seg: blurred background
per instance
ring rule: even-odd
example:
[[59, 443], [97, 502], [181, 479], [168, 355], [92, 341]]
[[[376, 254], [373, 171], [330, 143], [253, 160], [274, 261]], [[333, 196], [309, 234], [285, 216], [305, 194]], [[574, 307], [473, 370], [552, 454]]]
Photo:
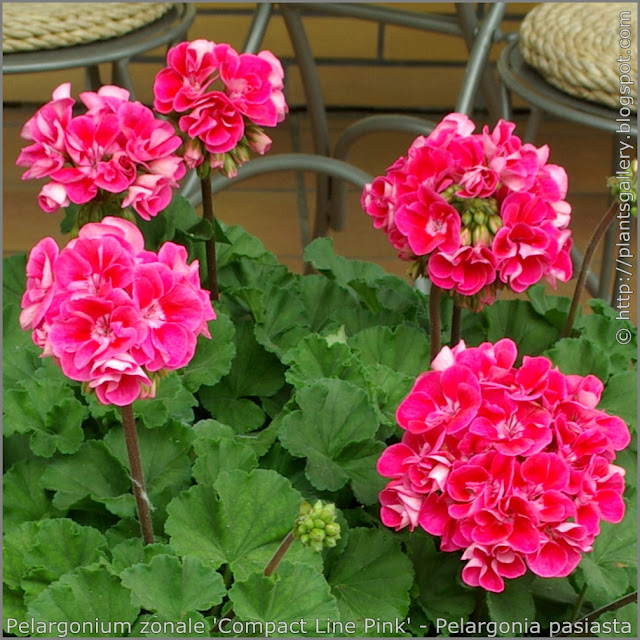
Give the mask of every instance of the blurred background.
[[[468, 53], [462, 38], [346, 17], [326, 16], [302, 12], [303, 22], [316, 62], [329, 119], [329, 130], [333, 142], [350, 123], [366, 114], [392, 112], [423, 116], [436, 121], [455, 107]], [[14, 165], [23, 142], [19, 136], [21, 126], [61, 83], [71, 81], [73, 97], [86, 88], [84, 70], [80, 69], [3, 76], [3, 255], [26, 251], [45, 234], [62, 240], [58, 227], [63, 213], [45, 214], [37, 207], [36, 196], [41, 186], [40, 181], [20, 181], [22, 170]], [[284, 172], [252, 178], [214, 196], [216, 214], [228, 224], [239, 224], [255, 235], [292, 270], [303, 271], [302, 250], [313, 228], [315, 178], [309, 173]], [[611, 135], [594, 129], [549, 117], [543, 120], [534, 144], [550, 144], [550, 162], [564, 166], [569, 174], [569, 201], [573, 207], [573, 235], [583, 252], [592, 231], [609, 204], [606, 181], [611, 172], [613, 147]], [[260, 49], [270, 49], [283, 61], [290, 114], [277, 129], [268, 131], [274, 142], [270, 154], [314, 150], [300, 75], [283, 19], [276, 7]], [[337, 252], [346, 257], [376, 262], [393, 274], [404, 275], [407, 264], [400, 261], [382, 233], [372, 228], [369, 217], [360, 209], [360, 190], [349, 188], [345, 230], [331, 232]], [[196, 3], [197, 15], [188, 32], [188, 40], [202, 38], [230, 44], [240, 51], [252, 21], [255, 3]], [[372, 175], [380, 174], [405, 152], [415, 135], [387, 132], [368, 135], [355, 144], [348, 161]], [[151, 105], [153, 76], [164, 66], [165, 47], [138, 55], [129, 65], [138, 100]], [[427, 11], [454, 15], [453, 3], [385, 3], [381, 5], [419, 12]], [[516, 32], [523, 17], [536, 3], [510, 3], [501, 29]], [[516, 134], [523, 135], [528, 112], [526, 103], [513, 99]], [[102, 82], [110, 83], [110, 64], [101, 65]], [[479, 128], [489, 119], [481, 110], [473, 116]], [[574, 282], [559, 286], [559, 292], [570, 296]], [[502, 45], [498, 42], [490, 55], [494, 63]], [[601, 249], [594, 260], [594, 269], [599, 273]]]

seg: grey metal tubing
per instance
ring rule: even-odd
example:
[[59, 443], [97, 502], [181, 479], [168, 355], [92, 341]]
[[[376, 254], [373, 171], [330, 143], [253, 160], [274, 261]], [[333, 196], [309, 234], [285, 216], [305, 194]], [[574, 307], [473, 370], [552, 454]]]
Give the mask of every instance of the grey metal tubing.
[[466, 66], [461, 89], [456, 106], [456, 112], [471, 114], [479, 85], [482, 83], [483, 97], [492, 116], [496, 118], [500, 111], [500, 105], [497, 98], [499, 94], [497, 84], [486, 64], [495, 35], [502, 20], [506, 9], [506, 3], [493, 3], [479, 27], [477, 17], [472, 6], [465, 3], [456, 3], [461, 26], [470, 52], [469, 59]]
[[[588, 270], [586, 280], [586, 287], [593, 296], [598, 296], [599, 282], [598, 278], [591, 269]], [[574, 243], [571, 249], [571, 259], [574, 271], [577, 272], [581, 267], [583, 260], [583, 255]]]
[[248, 53], [257, 53], [263, 40], [273, 9], [273, 3], [269, 2], [258, 2], [249, 31], [242, 50]]
[[[294, 7], [308, 13], [310, 12], [348, 17], [391, 24], [399, 26], [424, 30], [429, 30], [450, 35], [461, 35], [461, 29], [455, 17], [443, 15], [424, 14], [405, 10], [393, 9], [368, 3], [350, 3], [346, 2], [324, 3], [309, 2], [311, 3], [286, 3], [290, 7]], [[285, 3], [280, 3], [281, 8]]]
[[[498, 59], [498, 70], [503, 83], [512, 91], [529, 103], [538, 107], [544, 111], [561, 118], [589, 126], [612, 133], [616, 131], [618, 124], [615, 119], [615, 110], [593, 104], [572, 97], [554, 88], [547, 83], [530, 68], [526, 64], [520, 55], [517, 46], [517, 40], [505, 46]], [[637, 137], [637, 125], [631, 127], [631, 134]]]
[[[409, 133], [417, 135], [427, 135], [436, 127], [434, 123], [418, 117], [403, 115], [382, 114], [367, 117], [357, 121], [345, 129], [336, 142], [334, 153], [334, 157], [340, 160], [345, 160], [351, 147], [356, 140], [366, 134], [391, 130]], [[335, 181], [331, 182], [331, 190], [329, 216], [331, 228], [335, 230], [343, 230], [346, 222], [345, 209], [344, 203], [347, 191], [347, 184], [343, 181]]]
[[197, 13], [194, 5], [181, 3], [175, 5], [169, 12], [152, 23], [122, 36], [109, 40], [53, 50], [4, 54], [2, 60], [2, 69], [4, 74], [29, 73], [80, 67], [88, 67], [102, 63], [125, 59], [160, 46], [185, 34]]
[[[282, 2], [280, 7], [293, 48], [302, 79], [309, 114], [311, 121], [315, 155], [331, 156], [327, 118], [320, 83], [314, 59], [301, 19], [299, 11], [291, 5]], [[327, 175], [319, 174], [316, 178], [316, 210], [313, 237], [325, 236], [328, 232], [329, 222], [328, 206], [329, 198], [329, 179]]]
[[361, 188], [373, 179], [371, 175], [343, 161], [320, 155], [297, 153], [288, 153], [261, 157], [252, 160], [241, 166], [236, 177], [230, 179], [219, 175], [214, 176], [211, 181], [213, 193], [217, 193], [247, 179], [267, 173], [292, 170], [297, 171], [310, 171], [334, 176], [351, 182]]

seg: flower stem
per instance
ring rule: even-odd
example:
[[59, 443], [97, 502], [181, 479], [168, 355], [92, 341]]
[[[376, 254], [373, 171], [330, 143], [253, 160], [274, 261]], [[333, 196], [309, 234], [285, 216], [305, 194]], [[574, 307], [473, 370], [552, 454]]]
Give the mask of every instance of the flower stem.
[[139, 450], [133, 407], [129, 404], [121, 407], [122, 416], [126, 445], [129, 459], [133, 489], [136, 501], [143, 541], [144, 544], [150, 544], [154, 542], [154, 537], [149, 507], [149, 501], [145, 489]]
[[604, 215], [591, 237], [583, 258], [582, 265], [576, 285], [568, 317], [562, 332], [561, 337], [567, 337], [571, 332], [581, 295], [585, 285], [589, 268], [596, 248], [601, 238], [618, 211], [619, 203], [614, 201]]
[[577, 619], [584, 600], [585, 595], [589, 584], [585, 581], [577, 599], [571, 618], [571, 622], [574, 623]]
[[[635, 591], [614, 601], [600, 608], [581, 618], [574, 623], [576, 627], [584, 628], [590, 623], [596, 620], [605, 613], [615, 611], [627, 605], [637, 601], [638, 592]], [[560, 634], [560, 636], [565, 637], [570, 634]]]
[[461, 313], [462, 309], [458, 304], [454, 302], [452, 313], [451, 336], [451, 341], [450, 345], [452, 348], [457, 345], [460, 340], [461, 320]]
[[431, 285], [429, 306], [430, 316], [430, 337], [431, 343], [430, 360], [433, 360], [440, 350], [440, 305], [441, 289], [432, 283]]
[[269, 576], [273, 573], [288, 550], [291, 546], [294, 540], [294, 533], [292, 529], [282, 541], [267, 565], [264, 570], [264, 575]]
[[219, 295], [217, 275], [216, 254], [215, 221], [210, 177], [201, 178], [201, 185], [203, 212], [203, 217], [211, 223], [213, 229], [211, 238], [206, 241], [206, 252], [208, 279], [208, 284], [211, 294], [211, 299], [215, 301], [219, 299]]

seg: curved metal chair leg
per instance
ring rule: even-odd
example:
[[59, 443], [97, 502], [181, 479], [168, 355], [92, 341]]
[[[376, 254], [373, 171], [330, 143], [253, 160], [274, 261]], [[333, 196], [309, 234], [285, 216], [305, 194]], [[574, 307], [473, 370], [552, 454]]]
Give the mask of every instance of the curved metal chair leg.
[[243, 46], [243, 52], [252, 53], [257, 52], [263, 40], [273, 9], [273, 3], [269, 2], [258, 2], [247, 37]]
[[[311, 121], [314, 144], [314, 152], [319, 155], [330, 157], [330, 148], [327, 118], [319, 80], [315, 63], [298, 10], [294, 8], [288, 7], [286, 3], [281, 3], [280, 6], [300, 70], [309, 114]], [[328, 229], [328, 214], [327, 207], [329, 199], [329, 179], [324, 175], [318, 175], [316, 181], [316, 210], [313, 237], [326, 236]]]

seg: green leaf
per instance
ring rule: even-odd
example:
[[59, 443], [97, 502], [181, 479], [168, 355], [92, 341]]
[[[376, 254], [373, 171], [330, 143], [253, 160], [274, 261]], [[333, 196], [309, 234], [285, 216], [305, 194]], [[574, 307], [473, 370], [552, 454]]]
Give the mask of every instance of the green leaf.
[[18, 589], [11, 589], [5, 584], [3, 584], [2, 604], [3, 624], [3, 629], [6, 633], [9, 629], [12, 634], [20, 636], [25, 634], [20, 633], [17, 624], [26, 620], [26, 606], [24, 602], [24, 595], [22, 591]]
[[132, 493], [128, 472], [118, 459], [111, 454], [104, 442], [92, 440], [84, 443], [76, 453], [71, 456], [60, 457], [52, 461], [44, 473], [41, 482], [42, 486], [56, 492], [53, 499], [53, 506], [65, 510], [84, 498], [89, 497], [96, 502], [103, 503], [110, 512], [123, 517], [132, 516], [135, 512], [135, 500]]
[[[137, 432], [139, 449], [146, 490], [153, 504], [158, 496], [169, 489], [172, 498], [188, 485], [191, 473], [191, 462], [188, 454], [193, 440], [193, 433], [191, 429], [173, 420], [161, 429], [150, 429], [138, 427]], [[128, 457], [123, 428], [118, 425], [110, 430], [104, 438], [104, 442], [110, 451], [120, 462], [124, 468], [128, 467]]]
[[395, 371], [413, 378], [428, 369], [430, 364], [430, 343], [428, 337], [424, 331], [416, 327], [407, 325], [400, 325], [394, 329], [387, 327], [370, 327], [359, 332], [349, 339], [350, 345], [366, 365], [383, 365]]
[[236, 332], [234, 337], [237, 355], [233, 361], [230, 371], [224, 380], [225, 388], [229, 390], [232, 398], [239, 398], [251, 396], [271, 396], [278, 392], [284, 384], [284, 368], [280, 361], [256, 341], [253, 330], [253, 322], [249, 319], [236, 321], [235, 326]]
[[300, 279], [299, 284], [300, 295], [305, 308], [307, 321], [311, 332], [320, 332], [327, 327], [344, 325], [349, 332], [354, 332], [358, 319], [357, 311], [361, 308], [356, 297], [350, 292], [336, 282], [319, 275], [312, 274]]
[[27, 602], [53, 582], [76, 567], [89, 565], [104, 557], [104, 549], [107, 545], [105, 537], [98, 531], [90, 527], [82, 526], [67, 518], [45, 520], [40, 523], [33, 546], [25, 553], [24, 564], [27, 571], [21, 582], [21, 587], [25, 590]]
[[40, 478], [48, 465], [47, 461], [40, 459], [32, 459], [19, 462], [3, 475], [3, 524], [6, 531], [27, 521], [33, 521], [51, 516], [52, 511], [51, 500], [39, 484]]
[[459, 554], [455, 554], [436, 551], [432, 537], [416, 532], [410, 537], [407, 547], [415, 569], [417, 592], [417, 602], [433, 623], [439, 618], [451, 620], [468, 617], [474, 609], [476, 600], [475, 594], [471, 589], [463, 587], [460, 580], [460, 576], [463, 565], [460, 561]]
[[555, 346], [544, 353], [564, 374], [576, 374], [584, 376], [593, 374], [605, 382], [610, 375], [610, 364], [608, 355], [603, 349], [584, 338], [566, 338], [557, 342]]
[[629, 567], [637, 567], [637, 510], [634, 505], [627, 505], [627, 511], [624, 519], [621, 523], [615, 524], [600, 522], [600, 532], [593, 545], [593, 552], [584, 556], [579, 566], [584, 579], [588, 585], [586, 596], [586, 601], [591, 601], [595, 608], [603, 606], [623, 595], [629, 584]]
[[[358, 635], [365, 635], [364, 618], [386, 621], [405, 618], [409, 608], [409, 590], [413, 582], [413, 572], [410, 560], [402, 551], [399, 541], [391, 534], [381, 530], [357, 528], [349, 530], [349, 541], [344, 551], [330, 569], [327, 579], [337, 600], [342, 622], [355, 621]], [[377, 628], [367, 630], [366, 635], [380, 636]]]
[[134, 401], [133, 406], [135, 416], [141, 418], [147, 427], [151, 428], [165, 425], [170, 418], [176, 419], [186, 423], [193, 423], [194, 417], [192, 407], [197, 406], [197, 399], [182, 385], [178, 372], [172, 372], [159, 382], [155, 398]]
[[186, 557], [180, 558], [169, 555], [157, 555], [147, 564], [138, 564], [124, 570], [121, 575], [123, 585], [132, 591], [132, 600], [141, 607], [150, 611], [161, 613], [169, 619], [177, 620], [189, 612], [208, 609], [220, 603], [226, 594], [226, 589], [221, 575], [216, 571], [206, 566], [198, 558]]
[[[346, 381], [333, 379], [322, 381], [299, 390], [295, 397], [300, 409], [292, 412], [283, 418], [280, 437], [283, 446], [295, 456], [307, 458], [306, 476], [317, 489], [336, 491], [349, 481], [354, 449], [350, 445], [371, 441], [380, 424], [365, 392]], [[357, 466], [362, 464], [361, 459]]]
[[[539, 284], [529, 288], [526, 292], [531, 302], [533, 309], [555, 327], [560, 330], [564, 328], [571, 304], [571, 298], [551, 295], [546, 291], [544, 285]], [[578, 306], [578, 314], [581, 310]]]
[[340, 342], [336, 342], [330, 345], [327, 339], [317, 334], [309, 334], [292, 350], [288, 351], [284, 359], [285, 363], [291, 365], [285, 374], [286, 381], [298, 389], [308, 384], [323, 378], [335, 378], [348, 380], [359, 386], [366, 386], [362, 365], [356, 359], [348, 346]]
[[13, 589], [21, 589], [20, 585], [22, 579], [29, 569], [25, 564], [25, 558], [26, 554], [36, 543], [39, 530], [39, 523], [35, 522], [26, 522], [21, 525], [5, 533], [3, 537], [3, 583]]
[[63, 453], [73, 453], [78, 450], [84, 438], [82, 424], [88, 412], [86, 407], [76, 399], [74, 389], [51, 360], [20, 381], [19, 385], [5, 392], [3, 407], [5, 434], [18, 432], [31, 434], [31, 449], [39, 456], [50, 457], [58, 450]]
[[[18, 389], [24, 390], [23, 381], [29, 380], [40, 367], [47, 361], [39, 358], [41, 351], [34, 344], [29, 334], [21, 330], [19, 322], [20, 305], [3, 303], [3, 350], [2, 357], [3, 367], [2, 376], [3, 380], [4, 406], [7, 402], [7, 394], [9, 390]], [[4, 432], [6, 436], [12, 432], [19, 431], [21, 427], [20, 423], [8, 424], [5, 417], [4, 426]], [[3, 405], [3, 413], [6, 413], [6, 409]]]
[[[45, 590], [28, 607], [27, 616], [39, 622], [53, 622], [80, 623], [81, 632], [68, 634], [83, 637], [122, 637], [127, 635], [131, 625], [138, 615], [139, 609], [131, 604], [131, 592], [120, 584], [120, 580], [103, 567], [92, 566], [78, 568], [66, 574]], [[51, 633], [43, 632], [35, 634], [49, 636]]]
[[287, 351], [297, 345], [300, 340], [309, 332], [309, 322], [305, 308], [302, 302], [291, 290], [276, 286], [272, 286], [265, 290], [265, 299], [269, 301], [264, 310], [264, 317], [257, 321], [254, 329], [257, 340], [268, 350], [280, 357]]
[[169, 515], [165, 525], [165, 531], [170, 537], [171, 545], [178, 553], [199, 558], [215, 569], [224, 563], [229, 563], [236, 579], [242, 579], [254, 571], [262, 571], [273, 553], [281, 541], [291, 529], [298, 513], [301, 497], [291, 486], [287, 479], [270, 470], [257, 469], [248, 474], [240, 470], [228, 471], [220, 474], [215, 484], [215, 489], [202, 485], [196, 485], [173, 500], [167, 508]]
[[120, 543], [114, 546], [111, 552], [112, 559], [111, 565], [115, 573], [120, 575], [123, 570], [140, 563], [149, 564], [152, 559], [159, 555], [175, 555], [174, 551], [168, 544], [160, 543], [153, 543], [144, 545], [141, 538], [137, 537], [124, 540]]
[[522, 300], [498, 300], [492, 305], [487, 307], [481, 312], [481, 316], [486, 323], [487, 329], [487, 340], [493, 342], [506, 337], [511, 338], [518, 346], [519, 359], [524, 355], [538, 355], [553, 345], [559, 337], [560, 330], [535, 312], [530, 302]]
[[[500, 593], [487, 592], [487, 606], [490, 619], [498, 623], [505, 622], [510, 624], [504, 627], [511, 628], [511, 623], [518, 622], [522, 622], [526, 619], [532, 622], [535, 618], [535, 604], [531, 592], [530, 586], [527, 581], [519, 580], [505, 580], [505, 589]], [[512, 635], [511, 630], [499, 634], [508, 636]]]
[[199, 484], [213, 485], [221, 472], [239, 469], [248, 472], [258, 466], [257, 458], [252, 448], [235, 438], [229, 437], [224, 437], [217, 440], [199, 440], [197, 449], [198, 455], [192, 469], [192, 475]]
[[26, 288], [26, 271], [27, 255], [24, 253], [20, 253], [3, 259], [2, 281], [3, 295], [3, 306], [12, 303], [19, 307]]
[[613, 374], [608, 380], [604, 389], [598, 408], [604, 410], [613, 415], [617, 415], [625, 421], [633, 433], [637, 430], [638, 376], [637, 371], [621, 371]]
[[[338, 608], [327, 583], [323, 577], [317, 570], [310, 566], [283, 561], [279, 565], [274, 576], [267, 577], [259, 573], [253, 573], [243, 580], [235, 582], [229, 593], [237, 618], [244, 622], [259, 622], [272, 625], [269, 629], [269, 636], [315, 635], [317, 621], [323, 622], [328, 619], [335, 621], [339, 616]], [[268, 633], [265, 625], [263, 633]]]
[[236, 433], [245, 433], [259, 429], [264, 424], [266, 416], [261, 407], [249, 398], [235, 398], [231, 396], [224, 383], [211, 387], [201, 388], [199, 395], [202, 404], [212, 416], [221, 422], [231, 425]]
[[225, 375], [229, 372], [235, 353], [235, 348], [233, 340], [234, 332], [234, 326], [229, 316], [221, 311], [217, 311], [217, 319], [208, 323], [211, 339], [199, 336], [195, 354], [192, 360], [180, 373], [180, 378], [187, 391], [195, 392], [203, 385], [214, 385]]

